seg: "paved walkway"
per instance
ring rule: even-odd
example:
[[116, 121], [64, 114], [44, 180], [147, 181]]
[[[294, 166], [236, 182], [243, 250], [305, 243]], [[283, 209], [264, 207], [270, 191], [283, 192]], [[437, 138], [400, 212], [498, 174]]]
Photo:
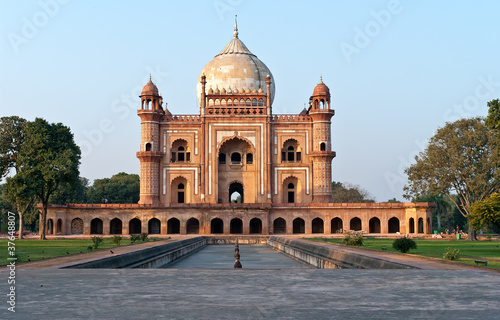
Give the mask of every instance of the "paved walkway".
[[[285, 269], [279, 270], [251, 269], [128, 269], [32, 270], [22, 269], [17, 273], [17, 311], [14, 317], [6, 311], [7, 305], [4, 301], [0, 315], [2, 319], [226, 319], [448, 319], [499, 319], [500, 278], [497, 274], [465, 270], [393, 270]], [[6, 281], [2, 281], [1, 291], [7, 293]]]

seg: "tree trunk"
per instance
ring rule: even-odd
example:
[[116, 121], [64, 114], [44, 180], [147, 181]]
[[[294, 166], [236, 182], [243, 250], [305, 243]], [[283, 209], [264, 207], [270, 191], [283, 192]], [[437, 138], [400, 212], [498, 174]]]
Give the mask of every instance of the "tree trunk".
[[41, 211], [40, 212], [39, 231], [40, 236], [40, 240], [46, 240], [45, 231], [46, 233], [46, 223], [47, 205], [43, 203], [43, 207]]
[[441, 223], [440, 212], [437, 213], [437, 218], [438, 230], [442, 229], [441, 228]]
[[[23, 215], [20, 213], [18, 213], [19, 217], [19, 232], [18, 239], [22, 239], [24, 238], [23, 235]], [[19, 210], [18, 212], [20, 212]]]
[[476, 234], [476, 233], [473, 228], [473, 227], [469, 221], [468, 232], [468, 236], [467, 240], [470, 241], [477, 241]]

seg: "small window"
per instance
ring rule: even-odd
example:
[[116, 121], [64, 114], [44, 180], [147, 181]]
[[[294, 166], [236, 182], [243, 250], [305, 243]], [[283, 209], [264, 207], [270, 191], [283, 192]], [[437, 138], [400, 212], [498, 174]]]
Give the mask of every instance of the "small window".
[[186, 161], [190, 162], [190, 152], [187, 152], [186, 155]]
[[282, 162], [286, 161], [286, 152], [282, 152]]
[[146, 151], [151, 151], [151, 144], [149, 143], [147, 143], [145, 147]]
[[219, 156], [219, 164], [225, 164], [226, 162], [226, 154], [222, 153], [220, 153]]
[[235, 152], [231, 154], [231, 163], [233, 164], [237, 164], [241, 163], [241, 155], [237, 152]]
[[326, 151], [326, 145], [323, 141], [320, 145], [320, 151]]
[[184, 185], [185, 184], [181, 183], [178, 185], [178, 189], [180, 190], [184, 190]]
[[183, 152], [179, 152], [178, 155], [178, 161], [181, 162], [185, 161], [185, 153]]
[[174, 152], [172, 152], [171, 160], [172, 164], [174, 162], [176, 162], [176, 153]]
[[288, 186], [289, 189], [293, 189], [294, 188], [294, 184], [293, 183], [289, 183]]
[[246, 158], [247, 160], [246, 159], [247, 164], [253, 164], [253, 155], [252, 153], [248, 153], [246, 156]]
[[301, 161], [301, 152], [297, 152], [296, 155], [296, 159], [297, 161]]

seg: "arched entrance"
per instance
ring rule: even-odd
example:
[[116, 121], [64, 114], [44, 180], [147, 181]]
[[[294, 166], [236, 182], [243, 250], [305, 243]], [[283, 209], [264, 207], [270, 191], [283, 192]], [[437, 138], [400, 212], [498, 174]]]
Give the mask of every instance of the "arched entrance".
[[278, 218], [273, 221], [273, 234], [286, 234], [286, 221], [282, 218]]
[[189, 203], [189, 185], [187, 179], [183, 177], [179, 176], [174, 179], [171, 184], [171, 202], [174, 203]]
[[71, 221], [71, 234], [83, 234], [83, 220], [79, 218], [76, 218]]
[[62, 220], [60, 219], [57, 220], [56, 230], [56, 234], [61, 234], [62, 232]]
[[110, 234], [122, 234], [122, 222], [120, 219], [116, 218], [115, 218], [110, 221]]
[[410, 218], [409, 221], [409, 233], [415, 233], [415, 223], [414, 218]]
[[243, 185], [239, 182], [234, 182], [230, 184], [229, 189], [229, 202], [232, 203], [244, 203], [244, 192]]
[[135, 218], [129, 221], [129, 234], [140, 234], [142, 231], [142, 227], [141, 220], [137, 219], [139, 218]]
[[180, 234], [180, 221], [176, 218], [172, 218], [167, 221], [167, 234]]
[[293, 232], [294, 234], [298, 234], [305, 233], [305, 221], [301, 218], [297, 218], [293, 220]]
[[259, 158], [254, 157], [255, 153], [253, 144], [248, 140], [235, 134], [236, 136], [223, 140], [219, 146], [218, 150], [217, 173], [217, 180], [218, 186], [217, 195], [217, 202], [222, 203], [255, 203], [258, 189], [256, 176], [259, 165], [258, 161], [253, 161]]
[[211, 234], [222, 234], [223, 232], [223, 220], [219, 218], [215, 218], [211, 220]]
[[194, 218], [190, 218], [186, 223], [186, 233], [189, 234], [199, 234], [199, 220], [198, 220]]
[[322, 219], [320, 218], [316, 218], [312, 220], [312, 233], [324, 233], [324, 223]]
[[423, 218], [419, 218], [418, 221], [418, 233], [424, 233], [424, 223]]
[[380, 220], [376, 217], [374, 217], [369, 220], [369, 233], [381, 233], [381, 225]]
[[362, 223], [360, 219], [356, 217], [354, 218], [352, 218], [350, 222], [350, 230], [354, 231], [358, 231], [362, 230]]
[[103, 232], [103, 222], [101, 219], [97, 218], [91, 220], [91, 228], [90, 233], [93, 234], [102, 234]]
[[235, 218], [230, 221], [230, 233], [233, 234], [242, 234], [243, 232], [243, 225], [242, 220], [238, 218]]
[[331, 220], [331, 233], [342, 233], [343, 231], [343, 223], [341, 219], [339, 218], [335, 218]]
[[47, 222], [47, 233], [48, 235], [52, 235], [53, 233], [53, 221], [52, 219], [48, 219]]
[[394, 217], [390, 219], [389, 219], [388, 223], [388, 227], [389, 233], [395, 233], [400, 232], [400, 222], [398, 218]]
[[153, 218], [149, 220], [148, 225], [148, 233], [151, 234], [160, 234], [161, 232], [161, 224], [160, 220], [156, 218]]
[[262, 222], [261, 220], [257, 218], [254, 218], [250, 220], [250, 234], [261, 234], [262, 232]]

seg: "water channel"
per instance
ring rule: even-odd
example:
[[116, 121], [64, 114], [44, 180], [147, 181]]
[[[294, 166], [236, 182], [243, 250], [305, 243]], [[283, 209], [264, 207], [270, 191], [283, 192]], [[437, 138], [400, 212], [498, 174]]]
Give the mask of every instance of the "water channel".
[[[270, 246], [260, 245], [240, 245], [240, 258], [243, 268], [262, 269], [304, 268], [315, 268], [305, 263], [294, 259], [274, 250]], [[235, 245], [207, 245], [202, 249], [160, 268], [207, 268], [211, 269], [226, 268], [233, 268], [235, 260], [234, 261]]]

